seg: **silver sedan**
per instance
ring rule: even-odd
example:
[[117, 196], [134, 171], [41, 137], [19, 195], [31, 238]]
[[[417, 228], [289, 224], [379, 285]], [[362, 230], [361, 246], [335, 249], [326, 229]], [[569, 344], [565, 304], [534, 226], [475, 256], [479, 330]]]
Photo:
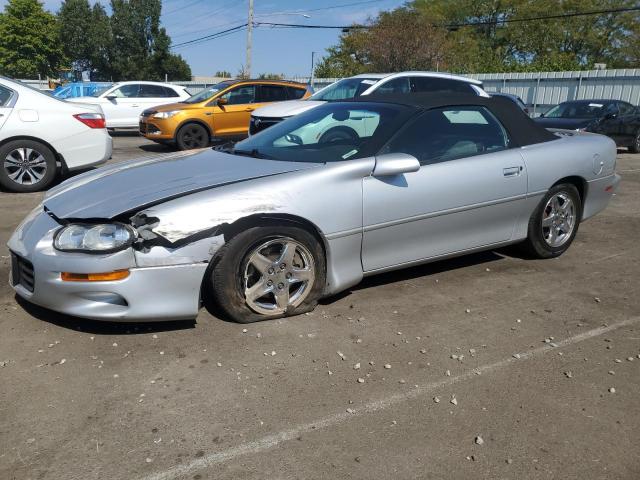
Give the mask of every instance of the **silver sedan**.
[[552, 258], [565, 252], [577, 233], [579, 224], [605, 208], [620, 182], [615, 170], [616, 145], [604, 136], [573, 132], [550, 132], [534, 124], [514, 103], [503, 99], [414, 95], [327, 104], [277, 124], [228, 150], [175, 155], [169, 158], [123, 163], [80, 175], [54, 188], [18, 228], [9, 241], [13, 264], [11, 283], [18, 295], [35, 304], [79, 317], [120, 321], [193, 319], [203, 304], [215, 305], [217, 311], [241, 323], [299, 314], [313, 309], [320, 298], [340, 292], [377, 273], [516, 243], [535, 257]]

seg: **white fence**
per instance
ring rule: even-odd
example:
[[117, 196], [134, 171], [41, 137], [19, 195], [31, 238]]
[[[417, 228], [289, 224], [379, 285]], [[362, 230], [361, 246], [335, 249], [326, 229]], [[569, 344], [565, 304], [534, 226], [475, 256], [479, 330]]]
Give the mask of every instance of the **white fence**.
[[[468, 74], [468, 76], [482, 81], [487, 92], [500, 92], [518, 95], [531, 109], [534, 115], [539, 115], [551, 106], [564, 101], [579, 99], [615, 99], [624, 100], [636, 105], [640, 105], [640, 68], [636, 69], [620, 69], [576, 71], [479, 74]], [[196, 93], [215, 83], [190, 81], [188, 82], [172, 82], [186, 87], [190, 93]], [[314, 88], [319, 89], [340, 79], [338, 78], [314, 78], [313, 83]], [[22, 80], [35, 88], [47, 89], [48, 85], [46, 80]], [[310, 77], [291, 77], [288, 79], [309, 84]]]

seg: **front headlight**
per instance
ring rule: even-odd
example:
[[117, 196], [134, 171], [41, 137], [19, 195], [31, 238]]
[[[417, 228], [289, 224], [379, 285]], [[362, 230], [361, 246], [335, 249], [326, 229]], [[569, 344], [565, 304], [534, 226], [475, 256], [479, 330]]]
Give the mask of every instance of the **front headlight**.
[[180, 110], [174, 110], [176, 111], [158, 112], [154, 114], [153, 114], [152, 118], [161, 119], [166, 119], [170, 118], [174, 116], [180, 112]]
[[72, 224], [64, 227], [57, 232], [54, 239], [54, 247], [58, 250], [69, 252], [84, 252], [109, 253], [123, 249], [131, 245], [136, 237], [133, 229], [123, 224], [114, 223], [112, 224]]

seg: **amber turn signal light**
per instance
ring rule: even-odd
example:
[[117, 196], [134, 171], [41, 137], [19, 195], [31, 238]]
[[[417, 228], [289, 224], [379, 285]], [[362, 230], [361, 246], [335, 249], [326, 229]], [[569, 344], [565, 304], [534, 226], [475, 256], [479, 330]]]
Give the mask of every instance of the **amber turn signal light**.
[[113, 281], [122, 280], [128, 277], [130, 273], [129, 270], [118, 270], [113, 272], [103, 273], [93, 273], [87, 274], [63, 272], [61, 274], [61, 278], [63, 281], [76, 282], [94, 282]]

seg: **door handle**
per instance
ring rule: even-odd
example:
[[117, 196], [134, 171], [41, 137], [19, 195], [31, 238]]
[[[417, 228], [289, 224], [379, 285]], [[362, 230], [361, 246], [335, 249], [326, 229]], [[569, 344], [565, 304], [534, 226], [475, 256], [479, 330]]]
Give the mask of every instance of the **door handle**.
[[135, 104], [133, 104], [132, 107], [139, 107], [139, 105]]
[[245, 111], [247, 112], [251, 112], [255, 110], [255, 108], [246, 108]]
[[509, 177], [518, 176], [523, 169], [523, 167], [522, 166], [518, 166], [516, 167], [512, 167], [504, 168], [503, 171], [503, 176], [505, 177]]

